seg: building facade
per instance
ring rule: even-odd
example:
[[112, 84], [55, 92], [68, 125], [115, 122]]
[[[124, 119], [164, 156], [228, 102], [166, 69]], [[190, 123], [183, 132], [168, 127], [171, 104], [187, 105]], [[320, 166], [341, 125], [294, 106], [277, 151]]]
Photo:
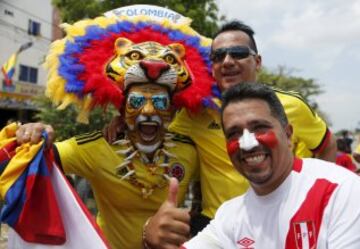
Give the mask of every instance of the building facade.
[[46, 82], [46, 72], [43, 66], [44, 61], [51, 42], [62, 34], [59, 25], [59, 17], [58, 13], [51, 4], [51, 0], [0, 0], [0, 65], [3, 66], [13, 54], [17, 52], [17, 57], [11, 82], [8, 81], [7, 75], [3, 68], [0, 74], [0, 124], [2, 128], [10, 119], [24, 122], [28, 121], [32, 121], [37, 109], [33, 99], [39, 96], [43, 95]]

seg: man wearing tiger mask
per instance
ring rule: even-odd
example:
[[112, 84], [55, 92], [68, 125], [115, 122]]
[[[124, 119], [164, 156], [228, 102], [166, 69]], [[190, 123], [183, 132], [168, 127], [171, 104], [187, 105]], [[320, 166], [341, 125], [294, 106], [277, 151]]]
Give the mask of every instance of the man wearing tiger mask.
[[[76, 104], [80, 110], [78, 120], [87, 122], [87, 115], [94, 106], [113, 104], [120, 110], [126, 125], [124, 136], [110, 145], [106, 141], [100, 132], [80, 135], [65, 141], [55, 143], [55, 149], [64, 173], [73, 173], [86, 178], [91, 184], [99, 212], [97, 220], [112, 248], [142, 248], [142, 229], [148, 218], [155, 214], [165, 199], [175, 206], [183, 202], [190, 182], [198, 171], [198, 162], [196, 150], [191, 141], [184, 137], [167, 132], [167, 128], [177, 108], [185, 108], [192, 112], [196, 112], [202, 104], [210, 96], [212, 79], [210, 72], [210, 62], [208, 58], [210, 50], [210, 40], [199, 35], [186, 24], [171, 23], [167, 20], [155, 20], [145, 16], [139, 18], [115, 17], [101, 17], [91, 20], [87, 20], [66, 26], [67, 36], [53, 44], [46, 61], [49, 72], [47, 86], [47, 94], [61, 109], [70, 104]], [[39, 142], [42, 131], [47, 131], [51, 142], [54, 132], [51, 126], [39, 123], [21, 125], [17, 131], [18, 142]], [[175, 215], [183, 222], [188, 222], [191, 218], [185, 210]], [[188, 238], [189, 229], [186, 225], [182, 230], [182, 242]]]

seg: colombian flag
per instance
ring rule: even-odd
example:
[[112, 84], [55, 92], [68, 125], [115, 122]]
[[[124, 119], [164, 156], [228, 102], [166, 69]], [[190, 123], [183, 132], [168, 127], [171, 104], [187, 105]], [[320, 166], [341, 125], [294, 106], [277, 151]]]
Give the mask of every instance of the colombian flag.
[[27, 49], [32, 46], [32, 42], [28, 42], [20, 46], [20, 48], [16, 52], [12, 54], [8, 60], [3, 65], [1, 69], [2, 72], [5, 80], [5, 85], [7, 86], [11, 86], [12, 84], [12, 78], [15, 72], [15, 68], [17, 60], [17, 58], [19, 54], [20, 53], [26, 49]]
[[17, 52], [13, 54], [12, 54], [8, 60], [5, 63], [2, 67], [1, 69], [5, 80], [5, 85], [7, 86], [11, 86], [12, 84], [12, 78], [14, 74], [15, 70], [15, 67], [18, 55], [18, 52]]
[[[46, 149], [44, 141], [34, 145], [26, 144], [18, 146], [16, 142], [15, 133], [18, 126], [14, 123], [4, 128], [0, 133], [0, 186], [0, 197], [6, 201], [0, 216], [1, 222], [7, 223], [13, 230], [9, 234], [8, 248], [28, 249], [57, 247], [65, 249], [72, 248], [108, 248], [106, 241], [90, 214], [55, 163], [51, 150]], [[46, 140], [46, 134], [43, 134], [44, 140]]]

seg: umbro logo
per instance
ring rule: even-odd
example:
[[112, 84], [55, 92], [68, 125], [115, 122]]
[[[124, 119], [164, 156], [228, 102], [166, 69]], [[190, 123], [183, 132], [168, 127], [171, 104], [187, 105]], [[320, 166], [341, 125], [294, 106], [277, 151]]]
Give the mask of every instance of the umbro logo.
[[216, 123], [214, 119], [208, 126], [208, 129], [221, 129], [221, 128], [220, 124]]
[[249, 247], [255, 243], [255, 241], [249, 238], [245, 237], [241, 239], [236, 242], [239, 246], [242, 246], [240, 247], [238, 248], [240, 249], [254, 249], [254, 247]]

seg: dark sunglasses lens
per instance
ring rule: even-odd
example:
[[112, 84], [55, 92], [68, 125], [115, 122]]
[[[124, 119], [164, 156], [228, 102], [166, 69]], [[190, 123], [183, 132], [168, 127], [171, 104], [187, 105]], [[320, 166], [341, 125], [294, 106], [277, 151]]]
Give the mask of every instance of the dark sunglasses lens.
[[227, 50], [225, 49], [218, 49], [214, 51], [211, 55], [211, 60], [214, 62], [221, 62], [225, 57], [227, 53]]
[[247, 58], [250, 54], [250, 50], [246, 47], [236, 47], [229, 49], [229, 51], [228, 52], [233, 59], [242, 59]]
[[233, 59], [242, 59], [247, 58], [250, 54], [250, 49], [247, 47], [231, 47], [229, 48], [223, 48], [215, 50], [211, 55], [211, 60], [214, 62], [222, 62], [225, 58], [228, 53]]

